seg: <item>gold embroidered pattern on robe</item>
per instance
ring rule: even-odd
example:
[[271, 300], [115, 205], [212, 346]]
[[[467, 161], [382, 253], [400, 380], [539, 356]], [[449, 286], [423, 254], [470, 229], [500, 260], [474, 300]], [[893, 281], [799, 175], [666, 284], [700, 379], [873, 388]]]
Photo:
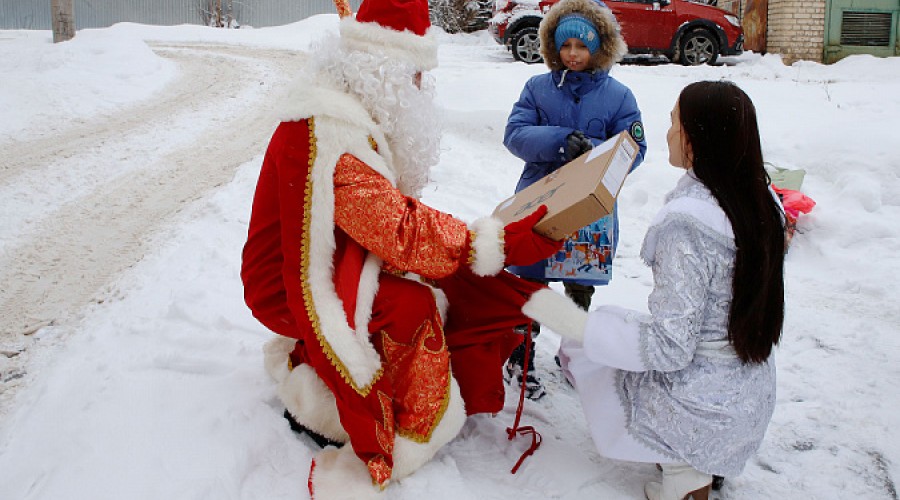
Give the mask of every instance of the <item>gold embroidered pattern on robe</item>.
[[335, 224], [361, 245], [395, 268], [416, 273], [428, 278], [438, 278], [453, 274], [459, 265], [464, 265], [468, 257], [467, 250], [468, 228], [462, 221], [427, 206], [415, 199], [405, 196], [384, 177], [352, 155], [346, 154], [340, 158], [335, 174]]
[[378, 485], [382, 491], [386, 486], [386, 482], [390, 479], [392, 472], [392, 468], [387, 463], [383, 455], [378, 455], [374, 457], [366, 464], [374, 483]]
[[394, 389], [394, 404], [397, 433], [411, 440], [422, 443], [430, 441], [432, 433], [442, 419], [450, 400], [450, 357], [443, 335], [439, 313], [435, 312], [435, 316], [421, 325], [409, 345], [394, 341], [387, 332], [381, 332], [386, 371]]
[[[375, 436], [380, 446], [386, 455], [392, 455], [394, 442], [395, 430], [395, 420], [391, 397], [381, 391], [377, 391], [377, 396], [380, 404], [382, 415], [382, 422], [375, 421]], [[380, 454], [370, 459], [367, 465], [370, 475], [377, 484], [382, 485], [389, 479], [392, 473], [392, 468], [387, 462], [382, 454]]]

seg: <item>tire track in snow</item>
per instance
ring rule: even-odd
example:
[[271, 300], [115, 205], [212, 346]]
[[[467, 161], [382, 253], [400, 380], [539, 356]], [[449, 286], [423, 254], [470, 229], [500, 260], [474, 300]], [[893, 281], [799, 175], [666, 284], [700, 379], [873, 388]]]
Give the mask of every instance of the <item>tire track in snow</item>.
[[[237, 167], [261, 154], [277, 122], [270, 111], [274, 102], [283, 94], [303, 57], [298, 52], [219, 45], [157, 45], [155, 52], [178, 63], [182, 73], [157, 99], [112, 115], [9, 147], [0, 169], [0, 210], [11, 215], [2, 219], [0, 247], [0, 417], [4, 414], [16, 389], [26, 378], [28, 363], [44, 349], [65, 339], [34, 339], [33, 333], [44, 326], [71, 324], [85, 305], [98, 301], [98, 292], [143, 257], [147, 241], [182, 208], [232, 179]], [[63, 195], [41, 197], [47, 184]], [[27, 201], [20, 197], [39, 193]]]

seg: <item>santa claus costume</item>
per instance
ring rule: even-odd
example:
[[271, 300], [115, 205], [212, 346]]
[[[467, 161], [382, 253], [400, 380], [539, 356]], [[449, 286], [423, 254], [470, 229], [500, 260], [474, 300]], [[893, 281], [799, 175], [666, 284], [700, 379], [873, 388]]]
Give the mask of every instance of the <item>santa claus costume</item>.
[[260, 173], [241, 267], [246, 301], [256, 318], [278, 335], [265, 349], [266, 368], [278, 384], [278, 393], [294, 421], [331, 440], [350, 445], [319, 451], [312, 463], [309, 485], [312, 497], [321, 500], [376, 497], [392, 478], [400, 478], [416, 470], [459, 432], [467, 413], [498, 412], [504, 405], [501, 365], [522, 338], [512, 328], [528, 321], [521, 309], [566, 310], [565, 299], [544, 287], [524, 282], [502, 270], [504, 265], [533, 262], [554, 252], [557, 244], [531, 232], [541, 213], [505, 227], [496, 219], [485, 218], [468, 225], [417, 200], [431, 165], [437, 162], [439, 130], [431, 105], [433, 83], [421, 73], [437, 65], [436, 41], [430, 36], [427, 0], [365, 0], [354, 20], [345, 4], [339, 4], [340, 36], [320, 43], [290, 98], [281, 108], [282, 122], [271, 139]]

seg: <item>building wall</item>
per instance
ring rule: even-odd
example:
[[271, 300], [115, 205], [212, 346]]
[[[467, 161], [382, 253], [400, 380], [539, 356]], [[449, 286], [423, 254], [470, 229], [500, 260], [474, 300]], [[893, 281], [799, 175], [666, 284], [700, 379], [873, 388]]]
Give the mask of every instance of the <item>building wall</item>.
[[782, 55], [785, 64], [791, 64], [798, 60], [823, 61], [824, 45], [826, 0], [769, 0], [768, 5], [767, 52]]

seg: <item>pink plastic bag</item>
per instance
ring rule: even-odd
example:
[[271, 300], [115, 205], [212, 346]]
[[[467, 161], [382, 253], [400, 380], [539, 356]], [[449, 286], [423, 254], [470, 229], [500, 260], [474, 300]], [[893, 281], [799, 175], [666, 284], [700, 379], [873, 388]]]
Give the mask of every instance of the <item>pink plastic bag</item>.
[[816, 205], [815, 201], [799, 191], [779, 188], [772, 183], [772, 188], [780, 197], [785, 210], [789, 215], [796, 219], [802, 213], [809, 213]]

